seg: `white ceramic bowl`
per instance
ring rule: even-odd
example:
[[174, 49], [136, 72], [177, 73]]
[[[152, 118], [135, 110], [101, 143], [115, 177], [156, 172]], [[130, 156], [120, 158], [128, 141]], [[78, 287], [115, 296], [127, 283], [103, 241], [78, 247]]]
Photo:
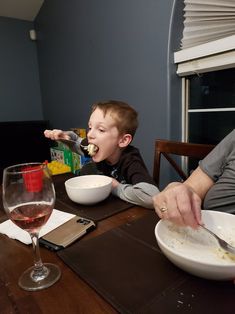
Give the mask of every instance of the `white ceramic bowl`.
[[[201, 228], [195, 230], [189, 227], [179, 227], [165, 220], [160, 220], [155, 227], [155, 233], [158, 244], [161, 250], [170, 261], [180, 268], [192, 274], [203, 278], [215, 280], [230, 280], [235, 279], [235, 256], [225, 253], [219, 246], [215, 238]], [[231, 214], [221, 212], [204, 210], [202, 213], [202, 220], [207, 227], [219, 235], [230, 244], [235, 246], [235, 216]]]
[[65, 181], [65, 185], [66, 191], [70, 199], [75, 202], [81, 204], [87, 205], [91, 205], [99, 202], [107, 198], [111, 192], [112, 184], [112, 178], [107, 176], [101, 175], [83, 175], [85, 176], [80, 176], [69, 179]]

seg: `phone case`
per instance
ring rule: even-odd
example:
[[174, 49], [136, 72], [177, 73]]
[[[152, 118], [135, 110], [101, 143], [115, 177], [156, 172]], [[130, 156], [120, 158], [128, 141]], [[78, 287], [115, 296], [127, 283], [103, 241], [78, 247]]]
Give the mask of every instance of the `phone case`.
[[95, 223], [91, 220], [82, 217], [76, 216], [75, 217], [71, 219], [67, 222], [55, 229], [45, 235], [41, 238], [40, 238], [39, 242], [50, 249], [54, 250], [58, 250], [62, 248], [64, 248], [68, 246], [78, 239], [91, 230], [95, 228]]

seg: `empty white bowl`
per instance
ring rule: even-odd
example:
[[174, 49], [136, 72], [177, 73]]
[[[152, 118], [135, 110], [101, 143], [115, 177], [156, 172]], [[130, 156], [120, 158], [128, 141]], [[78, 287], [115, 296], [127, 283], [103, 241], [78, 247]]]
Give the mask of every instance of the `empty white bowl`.
[[112, 185], [112, 178], [107, 176], [101, 175], [83, 175], [85, 176], [80, 176], [69, 179], [65, 181], [65, 185], [66, 191], [70, 199], [75, 202], [81, 204], [87, 205], [91, 205], [100, 202], [108, 197], [111, 191]]
[[[189, 227], [179, 227], [166, 220], [160, 220], [155, 227], [155, 233], [158, 244], [161, 250], [170, 261], [180, 268], [192, 274], [203, 278], [215, 280], [235, 280], [235, 256], [225, 253], [219, 246], [218, 242], [211, 235], [201, 228], [195, 230]], [[202, 220], [207, 227], [216, 233], [233, 246], [235, 246], [235, 216], [231, 214], [221, 212], [202, 210]]]

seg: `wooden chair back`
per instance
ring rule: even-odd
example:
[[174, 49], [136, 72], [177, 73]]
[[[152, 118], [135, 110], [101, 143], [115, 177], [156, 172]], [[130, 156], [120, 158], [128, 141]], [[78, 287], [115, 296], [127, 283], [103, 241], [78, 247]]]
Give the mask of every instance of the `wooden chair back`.
[[210, 144], [201, 144], [181, 142], [167, 140], [157, 139], [155, 142], [154, 163], [153, 172], [153, 178], [157, 185], [159, 185], [160, 176], [161, 160], [162, 154], [170, 164], [175, 170], [183, 181], [189, 176], [183, 170], [181, 166], [177, 163], [173, 157], [173, 155], [184, 156], [192, 158], [199, 160], [203, 159], [215, 146]]

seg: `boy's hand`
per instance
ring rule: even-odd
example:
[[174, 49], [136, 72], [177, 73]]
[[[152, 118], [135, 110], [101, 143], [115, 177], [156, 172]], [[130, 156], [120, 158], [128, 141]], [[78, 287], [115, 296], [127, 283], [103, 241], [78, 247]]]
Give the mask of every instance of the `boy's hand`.
[[119, 182], [115, 179], [113, 177], [112, 182], [112, 189], [116, 188], [119, 184]]
[[69, 140], [70, 138], [70, 137], [67, 133], [67, 132], [57, 129], [52, 129], [54, 130], [45, 130], [44, 133], [45, 137], [50, 138], [52, 140], [64, 140], [62, 139]]

